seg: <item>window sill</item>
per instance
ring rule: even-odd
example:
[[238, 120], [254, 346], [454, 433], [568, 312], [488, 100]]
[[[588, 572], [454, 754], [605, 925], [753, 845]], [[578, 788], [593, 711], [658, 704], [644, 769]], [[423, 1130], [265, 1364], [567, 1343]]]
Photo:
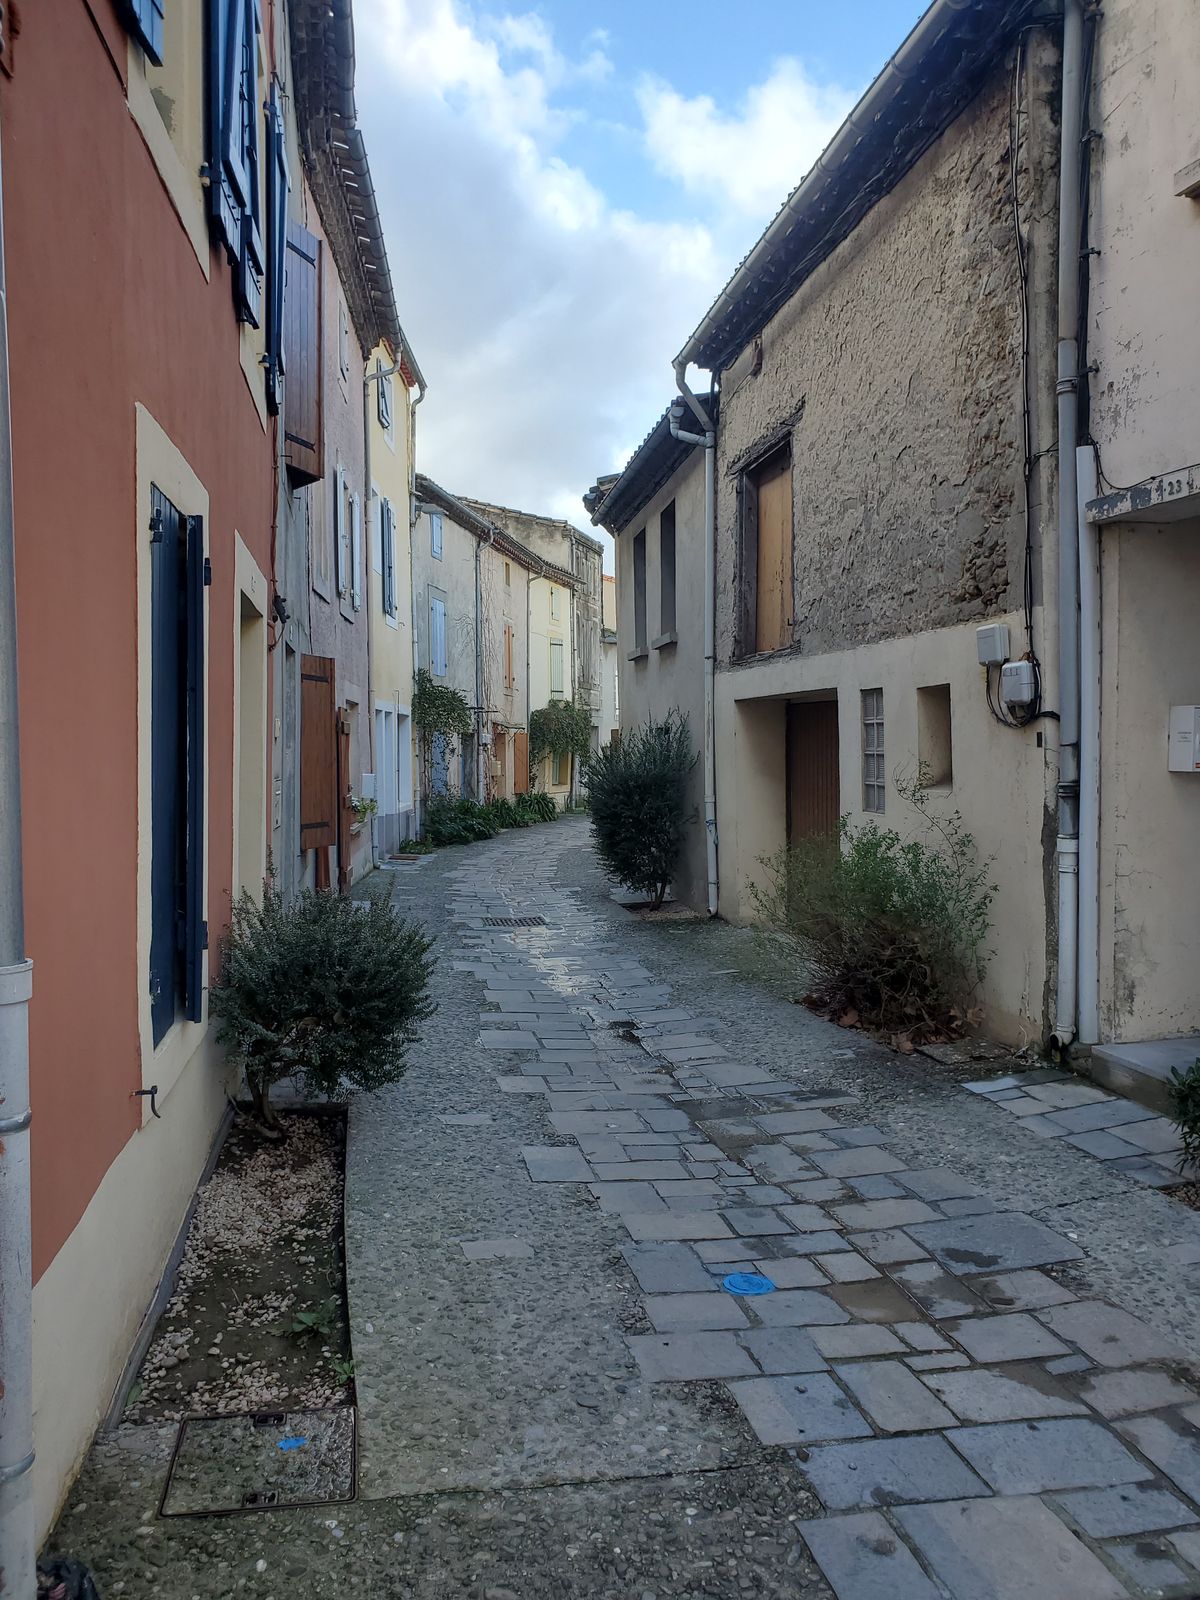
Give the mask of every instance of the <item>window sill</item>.
[[652, 641], [652, 649], [660, 650], [675, 646], [678, 641], [678, 636], [676, 631], [672, 629], [663, 633]]
[[631, 662], [643, 661], [647, 659], [649, 652], [645, 646], [640, 648], [627, 652], [627, 660]]

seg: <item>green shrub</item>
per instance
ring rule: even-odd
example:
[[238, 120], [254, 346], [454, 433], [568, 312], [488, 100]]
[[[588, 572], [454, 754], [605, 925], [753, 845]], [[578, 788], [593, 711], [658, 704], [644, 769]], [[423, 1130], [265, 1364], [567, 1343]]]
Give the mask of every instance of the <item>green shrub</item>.
[[243, 1064], [258, 1113], [265, 1127], [279, 1137], [279, 1126], [268, 1103], [271, 1087], [283, 1078], [298, 1074], [310, 1091], [336, 1098], [351, 1086], [369, 1092], [398, 1080], [405, 1071], [407, 1046], [415, 1036], [415, 1025], [436, 1009], [428, 997], [431, 944], [417, 927], [399, 916], [382, 893], [362, 903], [325, 891], [305, 891], [287, 906], [276, 890], [266, 889], [261, 907], [245, 894], [235, 903], [220, 974], [210, 989], [210, 1010], [219, 1020], [219, 1037]]
[[1179, 1164], [1180, 1172], [1200, 1164], [1200, 1058], [1182, 1074], [1178, 1069], [1172, 1068], [1170, 1090], [1173, 1106], [1173, 1120], [1182, 1137], [1182, 1147]]
[[423, 835], [431, 844], [442, 846], [470, 843], [493, 837], [499, 830], [500, 825], [491, 818], [488, 808], [467, 797], [455, 796], [437, 796], [430, 800], [425, 809]]
[[519, 813], [514, 802], [502, 797], [496, 797], [483, 808], [489, 820], [495, 827], [497, 831], [507, 828], [528, 826], [528, 820]]
[[591, 746], [592, 724], [590, 711], [571, 700], [554, 701], [533, 711], [529, 718], [529, 742], [528, 749], [531, 778], [535, 778], [545, 757], [552, 756], [568, 759], [572, 764], [587, 757]]
[[525, 825], [556, 820], [559, 812], [553, 798], [543, 792], [528, 792], [516, 797], [514, 804], [519, 814], [525, 818]]
[[688, 816], [687, 779], [695, 760], [686, 717], [674, 710], [662, 721], [649, 720], [621, 740], [604, 746], [588, 762], [585, 774], [597, 852], [610, 873], [629, 888], [652, 898], [655, 908], [661, 905], [680, 858]]
[[977, 1019], [971, 1002], [986, 969], [990, 908], [995, 889], [957, 812], [947, 819], [931, 815], [925, 790], [914, 783], [896, 786], [920, 814], [924, 837], [907, 839], [872, 822], [852, 828], [843, 817], [837, 838], [810, 839], [765, 863], [771, 874], [769, 885], [754, 892], [760, 910], [800, 959], [812, 998], [836, 1018], [888, 1034], [902, 1048], [959, 1034]]

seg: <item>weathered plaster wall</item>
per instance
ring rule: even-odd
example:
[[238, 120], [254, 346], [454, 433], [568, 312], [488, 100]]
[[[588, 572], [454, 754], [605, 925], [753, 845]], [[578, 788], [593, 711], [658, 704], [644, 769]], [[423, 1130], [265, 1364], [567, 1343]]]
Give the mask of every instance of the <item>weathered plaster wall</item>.
[[[620, 726], [626, 735], [650, 716], [660, 720], [676, 708], [687, 717], [697, 760], [689, 777], [689, 821], [683, 859], [672, 888], [676, 898], [706, 908], [707, 872], [703, 817], [703, 746], [704, 666], [703, 643], [705, 509], [704, 484], [704, 451], [698, 449], [649, 503], [638, 518], [617, 536], [617, 596], [620, 672]], [[660, 636], [661, 597], [660, 514], [673, 499], [676, 513], [676, 643], [650, 648], [644, 658], [628, 660], [634, 638], [633, 539], [640, 530], [646, 529], [646, 597], [647, 637], [652, 641]]]
[[[1002, 64], [985, 90], [947, 133], [774, 317], [761, 336], [761, 367], [748, 349], [722, 377], [718, 473], [720, 658], [731, 654], [737, 526], [736, 465], [780, 430], [790, 434], [793, 452], [796, 648], [806, 653], [845, 648], [912, 631], [964, 621], [1010, 607], [1021, 582], [1023, 539], [1020, 442], [1020, 307], [1009, 181], [1010, 67]], [[1028, 226], [1036, 232], [1053, 201], [1052, 142], [1031, 139], [1021, 181]], [[1032, 67], [1031, 100], [1047, 87], [1045, 68]], [[1053, 290], [1049, 253], [1041, 250], [1043, 292]]]
[[[430, 511], [424, 509], [415, 524], [412, 539], [414, 625], [417, 642], [417, 666], [432, 671], [430, 650], [431, 600], [435, 594], [444, 597], [446, 605], [446, 650], [447, 674], [435, 681], [457, 690], [471, 707], [476, 704], [475, 655], [475, 536], [453, 521], [448, 513], [442, 512], [443, 543], [441, 560], [432, 556]], [[458, 790], [463, 772], [459, 758], [460, 741], [455, 740], [450, 770], [451, 787]], [[465, 743], [472, 748], [470, 736]]]
[[1092, 430], [1100, 445], [1104, 471], [1115, 485], [1127, 484], [1200, 461], [1200, 408], [1196, 375], [1200, 368], [1200, 319], [1196, 311], [1200, 264], [1200, 201], [1175, 195], [1174, 173], [1200, 158], [1200, 9], [1193, 0], [1120, 0], [1106, 5], [1097, 32], [1091, 123], [1103, 133], [1092, 145], [1093, 172], [1091, 242], [1101, 253], [1092, 259], [1088, 358], [1099, 363], [1092, 380]]

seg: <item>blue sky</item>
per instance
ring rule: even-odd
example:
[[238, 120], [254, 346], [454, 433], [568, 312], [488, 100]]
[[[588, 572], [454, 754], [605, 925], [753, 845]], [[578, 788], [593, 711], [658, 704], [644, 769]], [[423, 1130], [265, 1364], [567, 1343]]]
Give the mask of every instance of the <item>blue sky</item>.
[[420, 416], [419, 466], [453, 491], [584, 521], [580, 496], [597, 474], [620, 467], [671, 397], [670, 362], [736, 265], [921, 12], [918, 0], [852, 0], [837, 7], [813, 0], [612, 0], [590, 7], [568, 0], [506, 5], [494, 0], [356, 0], [357, 98], [387, 237], [400, 315], [431, 386]]

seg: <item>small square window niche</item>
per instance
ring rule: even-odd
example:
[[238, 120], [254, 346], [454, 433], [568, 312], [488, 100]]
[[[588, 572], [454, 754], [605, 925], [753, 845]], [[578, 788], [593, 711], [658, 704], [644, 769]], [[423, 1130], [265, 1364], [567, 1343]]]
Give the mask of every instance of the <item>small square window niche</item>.
[[948, 683], [917, 688], [918, 727], [918, 756], [921, 786], [927, 788], [950, 788], [953, 780], [951, 691]]

